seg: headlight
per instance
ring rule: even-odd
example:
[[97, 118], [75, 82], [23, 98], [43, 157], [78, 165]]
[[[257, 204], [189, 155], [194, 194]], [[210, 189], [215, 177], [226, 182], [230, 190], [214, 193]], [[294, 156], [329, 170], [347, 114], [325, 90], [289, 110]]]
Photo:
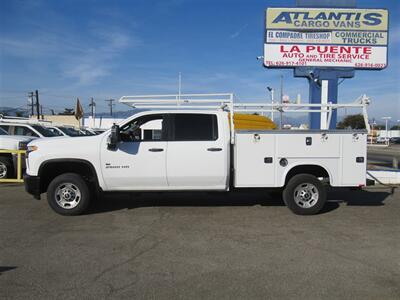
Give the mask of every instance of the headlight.
[[38, 147], [34, 145], [29, 145], [31, 146], [27, 146], [27, 152], [28, 154], [34, 151], [38, 150]]

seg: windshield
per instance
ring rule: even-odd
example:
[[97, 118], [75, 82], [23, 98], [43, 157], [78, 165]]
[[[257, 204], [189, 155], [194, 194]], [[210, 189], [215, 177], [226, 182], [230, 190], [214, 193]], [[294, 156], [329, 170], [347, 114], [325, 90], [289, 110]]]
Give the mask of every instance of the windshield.
[[36, 130], [42, 135], [45, 137], [53, 137], [58, 136], [48, 129], [42, 126], [38, 125], [32, 125], [32, 127]]
[[8, 134], [4, 129], [0, 128], [0, 135], [8, 135]]
[[83, 133], [84, 134], [88, 136], [91, 136], [96, 135], [90, 131], [86, 129], [81, 129], [81, 130]]
[[73, 137], [82, 136], [84, 135], [82, 134], [77, 130], [73, 128], [67, 127], [58, 127], [60, 130], [69, 136]]
[[63, 136], [63, 134], [59, 132], [56, 128], [51, 127], [47, 127], [47, 129], [53, 133], [54, 133], [55, 136]]

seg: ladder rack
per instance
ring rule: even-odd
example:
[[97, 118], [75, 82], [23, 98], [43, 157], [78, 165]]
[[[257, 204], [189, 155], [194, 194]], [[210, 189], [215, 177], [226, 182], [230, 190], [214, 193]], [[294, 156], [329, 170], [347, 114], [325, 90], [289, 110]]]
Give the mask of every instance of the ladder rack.
[[233, 94], [229, 93], [221, 93], [217, 94], [182, 94], [160, 95], [148, 95], [128, 96], [124, 96], [120, 98], [119, 102], [138, 109], [147, 108], [159, 108], [178, 109], [187, 108], [210, 109], [225, 109], [233, 104]]
[[342, 108], [361, 108], [367, 131], [370, 132], [367, 110], [370, 100], [366, 95], [362, 95], [352, 103], [340, 104], [333, 104], [329, 102], [325, 104], [312, 103], [296, 104], [251, 102], [245, 103], [233, 103], [234, 94], [230, 93], [220, 93], [218, 94], [182, 94], [150, 95], [124, 96], [120, 98], [119, 102], [127, 105], [132, 108], [141, 109], [188, 109], [211, 110], [221, 110], [230, 112], [231, 138], [233, 143], [234, 130], [233, 115], [235, 112], [270, 113], [278, 112], [283, 113], [325, 113], [326, 117], [321, 124], [321, 130], [328, 130], [331, 120], [333, 111]]

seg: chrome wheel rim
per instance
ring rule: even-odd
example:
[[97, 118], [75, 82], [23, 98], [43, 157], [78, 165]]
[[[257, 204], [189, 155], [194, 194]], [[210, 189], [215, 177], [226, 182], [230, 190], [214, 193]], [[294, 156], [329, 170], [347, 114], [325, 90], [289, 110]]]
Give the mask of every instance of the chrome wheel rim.
[[57, 204], [64, 209], [72, 209], [76, 207], [79, 203], [81, 199], [81, 193], [78, 187], [75, 185], [71, 183], [64, 183], [59, 185], [56, 189], [55, 194], [55, 199]]
[[318, 201], [319, 197], [319, 193], [318, 190], [315, 185], [314, 185], [310, 183], [302, 183], [295, 188], [294, 193], [294, 200], [297, 205], [302, 208], [310, 208], [314, 206], [315, 206]]
[[6, 178], [7, 174], [7, 167], [4, 163], [0, 162], [0, 178]]

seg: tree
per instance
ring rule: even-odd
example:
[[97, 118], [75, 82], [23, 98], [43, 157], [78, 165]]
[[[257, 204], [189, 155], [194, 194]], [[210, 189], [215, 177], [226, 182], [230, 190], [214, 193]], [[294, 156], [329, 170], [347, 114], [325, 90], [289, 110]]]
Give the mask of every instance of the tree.
[[345, 129], [349, 128], [354, 129], [365, 129], [365, 122], [362, 114], [358, 114], [354, 115], [349, 115], [344, 118], [343, 121], [342, 121], [337, 124], [337, 128], [340, 129]]
[[391, 127], [390, 130], [400, 130], [400, 125], [395, 125]]

